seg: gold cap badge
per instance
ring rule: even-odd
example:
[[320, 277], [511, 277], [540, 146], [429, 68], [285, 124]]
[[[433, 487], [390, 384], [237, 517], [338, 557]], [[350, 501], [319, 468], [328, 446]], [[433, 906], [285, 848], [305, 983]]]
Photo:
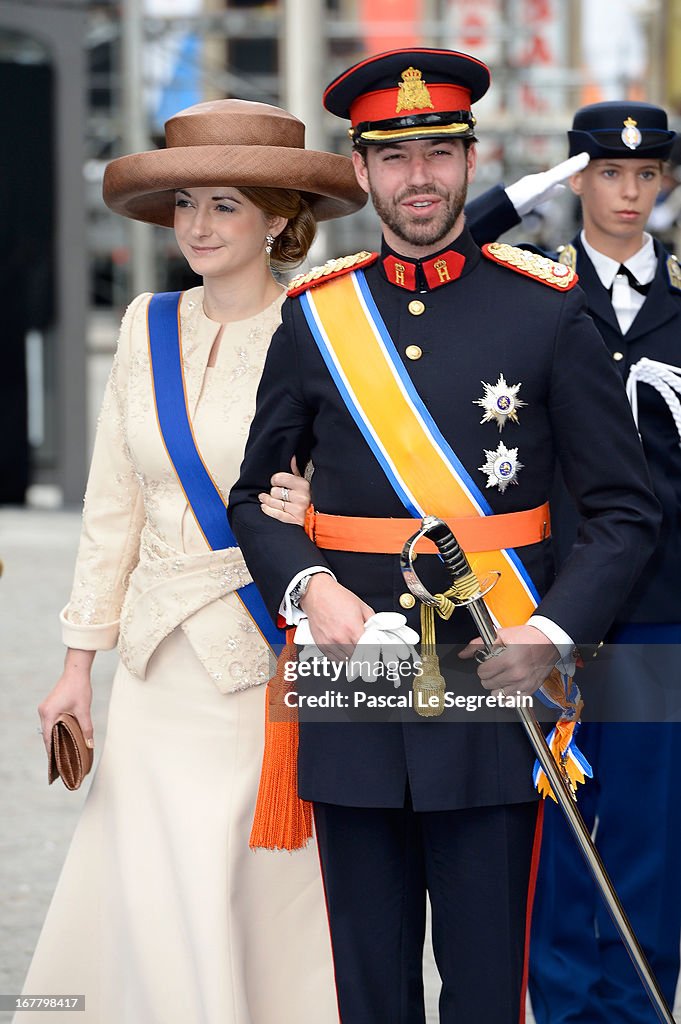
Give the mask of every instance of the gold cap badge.
[[403, 81], [399, 84], [396, 108], [396, 112], [427, 108], [435, 109], [426, 84], [422, 79], [422, 72], [411, 66], [400, 74]]

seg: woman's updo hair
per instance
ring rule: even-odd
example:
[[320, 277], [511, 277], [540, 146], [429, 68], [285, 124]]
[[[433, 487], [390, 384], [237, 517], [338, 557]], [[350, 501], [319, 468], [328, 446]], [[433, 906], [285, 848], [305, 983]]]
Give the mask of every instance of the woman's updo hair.
[[271, 266], [276, 270], [285, 271], [294, 268], [303, 262], [315, 237], [316, 229], [316, 221], [308, 202], [300, 192], [290, 189], [263, 187], [239, 187], [239, 191], [268, 217], [284, 217], [289, 221], [281, 233], [276, 237], [270, 257]]

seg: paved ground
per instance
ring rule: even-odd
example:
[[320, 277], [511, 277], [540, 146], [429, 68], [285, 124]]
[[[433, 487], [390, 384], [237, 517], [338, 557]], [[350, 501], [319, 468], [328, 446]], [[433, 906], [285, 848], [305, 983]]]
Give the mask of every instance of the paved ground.
[[[0, 994], [19, 992], [87, 787], [79, 793], [68, 793], [60, 783], [47, 786], [44, 749], [37, 731], [37, 705], [59, 676], [63, 655], [56, 612], [67, 602], [80, 522], [78, 513], [0, 509], [0, 555], [5, 565], [0, 590], [0, 821]], [[114, 653], [98, 654], [93, 677], [95, 696], [93, 712], [96, 736], [103, 737], [110, 685], [115, 665]], [[438, 977], [430, 952], [425, 961], [428, 1013], [428, 1024], [437, 1024]], [[0, 1024], [10, 1019], [10, 1015], [0, 1011]]]
[[[19, 992], [85, 793], [70, 793], [59, 783], [47, 787], [45, 752], [38, 732], [37, 704], [58, 678], [63, 658], [56, 612], [68, 599], [71, 568], [77, 543], [80, 515], [74, 513], [0, 510], [0, 555], [5, 565], [0, 587], [0, 711], [1, 731], [0, 798], [0, 993]], [[96, 695], [94, 704], [95, 728], [102, 736], [114, 659], [109, 653], [99, 657], [93, 677]], [[9, 1020], [9, 1014], [0, 1013], [0, 1021]]]

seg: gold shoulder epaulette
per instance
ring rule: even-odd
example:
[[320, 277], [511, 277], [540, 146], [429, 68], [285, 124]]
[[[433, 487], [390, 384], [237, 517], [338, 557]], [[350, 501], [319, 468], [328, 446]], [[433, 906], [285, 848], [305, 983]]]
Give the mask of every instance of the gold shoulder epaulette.
[[681, 266], [676, 256], [672, 254], [668, 256], [666, 263], [667, 272], [670, 286], [676, 290], [681, 291]]
[[554, 261], [545, 256], [504, 243], [495, 242], [484, 245], [481, 250], [485, 256], [494, 262], [561, 291], [567, 291], [574, 287], [578, 280], [578, 276], [573, 269], [562, 263]]
[[557, 251], [558, 257], [557, 261], [573, 270], [576, 270], [577, 260], [577, 251], [574, 245], [570, 244], [566, 244], [558, 247]]
[[288, 297], [293, 297], [308, 289], [325, 283], [329, 280], [347, 273], [370, 265], [378, 259], [378, 253], [363, 251], [358, 253], [334, 259], [330, 259], [326, 263], [307, 272], [296, 276], [290, 281], [287, 291]]

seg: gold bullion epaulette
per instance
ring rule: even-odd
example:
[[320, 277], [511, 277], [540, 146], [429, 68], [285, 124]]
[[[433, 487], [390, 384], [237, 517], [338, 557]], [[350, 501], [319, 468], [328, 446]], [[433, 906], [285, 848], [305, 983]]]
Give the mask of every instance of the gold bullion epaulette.
[[293, 297], [312, 287], [320, 285], [329, 280], [347, 273], [373, 264], [378, 258], [378, 253], [365, 251], [334, 259], [330, 259], [326, 263], [307, 272], [296, 276], [290, 281], [287, 291], [288, 297]]
[[681, 266], [678, 261], [677, 256], [672, 254], [668, 256], [666, 263], [669, 285], [676, 290], [681, 291]]
[[578, 280], [578, 276], [573, 269], [562, 263], [554, 261], [540, 254], [504, 243], [493, 242], [482, 246], [482, 252], [489, 259], [496, 263], [510, 268], [519, 273], [562, 291], [568, 290], [574, 287]]

